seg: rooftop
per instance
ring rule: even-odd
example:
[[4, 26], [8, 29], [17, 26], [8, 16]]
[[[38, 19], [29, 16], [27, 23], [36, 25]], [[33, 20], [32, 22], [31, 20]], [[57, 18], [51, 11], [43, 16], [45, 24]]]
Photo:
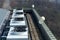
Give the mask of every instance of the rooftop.
[[4, 21], [8, 15], [10, 11], [5, 9], [0, 8], [0, 27], [1, 27]]

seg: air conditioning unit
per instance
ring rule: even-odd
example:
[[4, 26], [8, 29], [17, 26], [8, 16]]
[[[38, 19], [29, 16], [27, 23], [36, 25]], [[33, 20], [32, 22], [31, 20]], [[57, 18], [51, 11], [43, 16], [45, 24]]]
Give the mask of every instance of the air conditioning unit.
[[19, 17], [24, 17], [24, 13], [23, 10], [18, 10], [14, 9], [13, 11], [12, 18]]
[[7, 36], [7, 40], [28, 40], [28, 29], [26, 20], [25, 15], [24, 16], [23, 10], [18, 10], [14, 9], [13, 11], [12, 18], [10, 21], [10, 29]]
[[20, 31], [22, 32], [18, 31], [14, 31], [15, 28], [13, 27], [11, 27], [8, 34], [7, 39], [8, 40], [28, 40], [28, 28], [24, 29], [27, 31]]
[[14, 18], [16, 19], [11, 19], [10, 24], [10, 26], [26, 26], [26, 21], [22, 18]]

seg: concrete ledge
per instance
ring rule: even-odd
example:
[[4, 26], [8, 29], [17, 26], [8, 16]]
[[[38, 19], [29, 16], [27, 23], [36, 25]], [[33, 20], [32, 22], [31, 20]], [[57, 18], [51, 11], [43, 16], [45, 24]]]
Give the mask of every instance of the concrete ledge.
[[36, 11], [35, 9], [32, 9], [38, 20], [39, 25], [41, 25], [40, 28], [42, 32], [42, 33], [44, 36], [46, 40], [57, 40], [53, 34], [48, 27], [44, 22]]

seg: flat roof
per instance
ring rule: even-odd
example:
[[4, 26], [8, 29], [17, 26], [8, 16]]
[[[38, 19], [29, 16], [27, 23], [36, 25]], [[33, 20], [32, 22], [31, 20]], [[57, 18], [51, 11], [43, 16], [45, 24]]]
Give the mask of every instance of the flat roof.
[[0, 8], [0, 29], [1, 27], [1, 26], [6, 18], [10, 12], [9, 10], [4, 9]]

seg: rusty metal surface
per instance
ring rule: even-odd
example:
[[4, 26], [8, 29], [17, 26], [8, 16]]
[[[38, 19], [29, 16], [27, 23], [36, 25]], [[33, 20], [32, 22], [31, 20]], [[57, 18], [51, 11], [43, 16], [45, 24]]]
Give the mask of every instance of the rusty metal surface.
[[27, 16], [28, 22], [30, 30], [30, 31], [32, 38], [32, 40], [40, 40], [38, 36], [38, 34], [34, 24], [32, 20], [30, 15], [28, 13]]

